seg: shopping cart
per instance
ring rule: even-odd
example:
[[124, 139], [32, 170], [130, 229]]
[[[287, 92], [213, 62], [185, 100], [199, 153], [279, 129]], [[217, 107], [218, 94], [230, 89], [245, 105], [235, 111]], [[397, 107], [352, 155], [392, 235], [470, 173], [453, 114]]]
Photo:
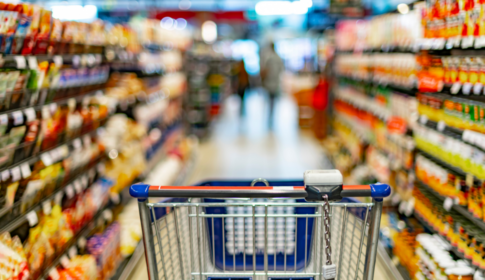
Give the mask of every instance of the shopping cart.
[[[390, 187], [385, 184], [358, 186], [342, 186], [342, 176], [338, 170], [305, 171], [304, 181], [267, 181], [259, 178], [251, 182], [210, 181], [196, 186], [153, 186], [137, 183], [130, 188], [131, 195], [138, 199], [149, 278], [169, 280], [187, 279], [202, 280], [263, 280], [373, 279], [383, 198], [390, 195]], [[349, 197], [372, 197], [372, 203], [363, 203]], [[165, 197], [161, 202], [151, 203], [147, 200], [152, 197]]]

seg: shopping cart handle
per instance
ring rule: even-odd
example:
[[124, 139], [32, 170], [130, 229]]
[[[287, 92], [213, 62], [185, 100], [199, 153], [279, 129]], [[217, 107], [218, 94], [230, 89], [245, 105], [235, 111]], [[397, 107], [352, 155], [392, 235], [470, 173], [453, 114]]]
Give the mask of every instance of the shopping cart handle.
[[[329, 186], [257, 186], [153, 186], [141, 184], [135, 184], [130, 187], [130, 194], [134, 197], [140, 200], [145, 200], [149, 197], [175, 197], [186, 198], [190, 197], [213, 198], [228, 198], [232, 197], [255, 198], [273, 198], [282, 197], [307, 198], [310, 200], [323, 200], [322, 195], [316, 193], [322, 191], [321, 187], [328, 188]], [[332, 193], [328, 200], [339, 200], [344, 197], [372, 197], [377, 200], [381, 200], [390, 194], [390, 189], [389, 185], [383, 184], [375, 184], [371, 185], [351, 186], [333, 186]]]

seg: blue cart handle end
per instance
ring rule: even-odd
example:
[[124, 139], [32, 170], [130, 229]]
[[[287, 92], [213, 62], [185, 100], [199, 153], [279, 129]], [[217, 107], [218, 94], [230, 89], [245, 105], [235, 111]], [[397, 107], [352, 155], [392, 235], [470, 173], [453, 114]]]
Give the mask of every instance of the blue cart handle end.
[[148, 192], [149, 190], [150, 185], [141, 183], [139, 183], [132, 185], [130, 188], [130, 195], [135, 198], [137, 198], [140, 202], [144, 201], [148, 198], [149, 194]]
[[377, 183], [375, 184], [370, 184], [371, 192], [371, 196], [374, 200], [378, 201], [382, 201], [384, 199], [382, 198], [388, 197], [391, 193], [391, 187], [387, 184]]

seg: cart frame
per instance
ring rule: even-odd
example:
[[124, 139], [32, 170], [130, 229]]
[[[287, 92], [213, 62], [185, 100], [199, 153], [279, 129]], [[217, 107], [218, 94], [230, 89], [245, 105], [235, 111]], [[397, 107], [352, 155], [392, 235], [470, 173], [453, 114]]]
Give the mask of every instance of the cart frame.
[[[288, 279], [296, 277], [308, 277], [304, 279], [324, 279], [322, 268], [329, 257], [325, 253], [324, 247], [330, 245], [323, 235], [325, 202], [306, 202], [256, 201], [262, 198], [289, 197], [306, 197], [305, 187], [242, 187], [238, 186], [226, 187], [173, 187], [151, 186], [144, 184], [134, 184], [129, 191], [138, 201], [149, 280], [162, 279], [236, 279]], [[374, 276], [383, 199], [390, 195], [390, 186], [383, 184], [366, 186], [366, 192], [360, 194], [354, 190], [364, 186], [344, 186], [343, 191], [347, 190], [349, 195], [372, 197], [372, 203], [364, 203], [345, 197], [339, 202], [329, 202], [332, 222], [331, 258], [337, 263], [337, 279], [358, 279], [371, 280]], [[305, 221], [304, 267], [297, 266], [297, 236], [294, 243], [294, 266], [287, 265], [287, 242], [287, 220], [293, 218], [296, 222], [296, 227]], [[223, 267], [216, 267], [216, 258], [214, 236], [214, 219], [222, 219]], [[256, 255], [257, 250], [256, 223], [258, 219], [264, 222], [264, 244], [264, 251], [264, 269], [257, 269]], [[235, 229], [236, 219], [243, 221], [243, 248], [239, 255], [244, 254], [244, 269], [237, 268], [236, 261]], [[285, 218], [284, 252], [276, 252], [276, 222], [278, 218]], [[316, 211], [312, 214], [277, 214], [274, 209], [283, 207], [312, 207]], [[249, 209], [246, 213], [233, 213], [207, 214], [209, 207], [230, 207]], [[185, 197], [189, 199], [166, 200], [159, 203], [148, 203], [149, 197]], [[206, 202], [200, 199], [208, 197], [233, 197], [230, 202]], [[278, 269], [277, 259], [284, 259], [284, 270]], [[275, 229], [271, 231], [267, 225], [274, 219]], [[275, 235], [273, 243], [267, 239], [271, 232]], [[254, 198], [250, 201], [239, 200], [235, 197]], [[231, 258], [227, 253], [230, 248], [234, 250]], [[226, 223], [232, 219], [232, 231]], [[271, 270], [270, 258], [275, 262]], [[224, 237], [226, 232], [233, 235]], [[298, 236], [298, 229], [293, 231]], [[285, 186], [279, 182], [277, 186]], [[161, 209], [164, 213], [156, 213]], [[312, 224], [309, 228], [309, 219]], [[208, 225], [212, 226], [211, 232]]]

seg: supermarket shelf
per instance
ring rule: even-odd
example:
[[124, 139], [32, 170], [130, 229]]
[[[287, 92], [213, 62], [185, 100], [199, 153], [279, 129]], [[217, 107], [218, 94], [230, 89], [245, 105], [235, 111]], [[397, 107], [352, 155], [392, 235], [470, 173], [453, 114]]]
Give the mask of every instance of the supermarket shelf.
[[430, 154], [421, 149], [417, 148], [416, 147], [416, 151], [427, 158], [431, 160], [460, 175], [461, 176], [467, 176], [468, 173], [459, 168], [452, 165]]
[[[484, 221], [473, 216], [464, 206], [453, 204], [452, 209], [453, 209], [464, 217], [471, 221], [473, 223], [481, 229], [485, 231], [485, 223]], [[432, 188], [423, 182], [419, 180], [417, 182], [417, 186], [426, 190], [434, 195], [438, 198], [443, 201], [447, 198], [441, 195]]]
[[393, 277], [389, 279], [400, 280], [409, 280], [413, 279], [409, 276], [407, 269], [398, 263], [397, 265], [394, 263], [390, 255], [381, 243], [379, 242], [378, 246], [377, 257], [379, 262], [384, 265], [384, 267], [388, 276], [392, 276]]
[[1, 67], [8, 68], [8, 67], [20, 69], [24, 69], [31, 68], [29, 60], [31, 58], [35, 58], [37, 62], [47, 61], [62, 64], [85, 65], [92, 66], [102, 64], [104, 56], [99, 53], [87, 53], [85, 54], [71, 54], [49, 55], [5, 55], [0, 59], [0, 63]]
[[[17, 108], [5, 110], [6, 111], [0, 111], [0, 115], [6, 114], [10, 114], [17, 111], [21, 111], [28, 110], [31, 108], [35, 110], [40, 110], [44, 106], [52, 104], [63, 105], [68, 103], [72, 98], [78, 102], [85, 98], [89, 96], [104, 95], [104, 90], [98, 89], [99, 90], [88, 91], [84, 93], [64, 97], [54, 100], [42, 102], [40, 104], [34, 105], [21, 106]], [[22, 91], [10, 93], [12, 94], [19, 93], [23, 92], [26, 93], [32, 92], [29, 90], [22, 90]], [[91, 86], [98, 85], [102, 85], [100, 84], [92, 84]], [[58, 90], [63, 90], [68, 88], [61, 88]]]
[[339, 79], [345, 80], [349, 80], [356, 83], [360, 83], [377, 87], [382, 87], [397, 92], [411, 96], [415, 96], [418, 91], [416, 88], [409, 88], [397, 85], [376, 83], [372, 81], [367, 80], [363, 80], [352, 77], [344, 76], [338, 76]]
[[[28, 220], [27, 215], [33, 211], [37, 212], [42, 210], [42, 206], [44, 202], [51, 201], [55, 199], [58, 194], [63, 194], [67, 187], [67, 186], [71, 184], [82, 177], [88, 175], [91, 169], [96, 167], [91, 167], [90, 169], [84, 172], [77, 175], [64, 184], [63, 186], [59, 188], [50, 195], [46, 197], [30, 208], [22, 214], [18, 216], [0, 228], [0, 232], [10, 232], [16, 229]], [[102, 161], [106, 157], [104, 154], [99, 157], [93, 161], [92, 166], [96, 165]], [[9, 211], [15, 208], [15, 205], [11, 207], [4, 210], [0, 213], [0, 217], [4, 215]]]
[[[115, 274], [115, 275], [111, 277], [111, 280], [127, 280], [133, 271], [133, 270], [143, 256], [144, 252], [143, 242], [140, 241], [132, 255], [127, 257], [122, 261]], [[192, 155], [187, 162], [180, 172], [176, 179], [174, 180], [173, 185], [184, 185], [192, 171], [196, 162], [197, 154], [195, 150]], [[163, 156], [159, 162], [164, 158]]]
[[[459, 252], [458, 249], [450, 244], [451, 251], [459, 258], [467, 262], [467, 264], [475, 269], [480, 269], [481, 268], [475, 265], [465, 257], [463, 253]], [[414, 216], [429, 232], [436, 234], [441, 236], [435, 229], [422, 218], [419, 214], [415, 213]], [[448, 244], [449, 242], [443, 238]]]
[[[79, 139], [87, 135], [92, 135], [97, 133], [98, 129], [102, 127], [102, 126], [99, 127], [91, 131], [85, 133], [73, 138], [58, 144], [53, 147], [40, 151], [38, 155], [32, 156], [6, 167], [0, 168], [0, 172], [11, 169], [18, 166], [22, 165], [26, 163], [32, 164], [38, 161], [41, 157], [41, 156], [54, 150], [62, 146], [67, 145], [71, 145], [77, 139]], [[111, 116], [109, 116], [104, 119], [98, 121], [102, 122], [107, 119]], [[0, 217], [1, 215], [1, 209], [0, 211]]]
[[447, 125], [443, 122], [436, 122], [428, 119], [424, 114], [419, 117], [419, 122], [426, 127], [448, 135], [456, 139], [458, 139], [483, 151], [485, 151], [485, 145], [484, 141], [485, 137], [485, 134], [474, 131], [464, 130], [459, 128], [453, 127]]
[[96, 226], [100, 220], [104, 219], [103, 212], [109, 208], [109, 201], [99, 209], [88, 224], [84, 226], [82, 230], [75, 235], [68, 243], [64, 250], [57, 255], [56, 259], [52, 262], [50, 266], [45, 269], [43, 273], [38, 279], [48, 279], [49, 273], [51, 269], [56, 268], [60, 264], [63, 257], [67, 255], [69, 249], [74, 246], [77, 246], [78, 242], [81, 238], [86, 238], [94, 234], [94, 230], [96, 229]]
[[129, 278], [133, 271], [136, 266], [144, 255], [144, 248], [143, 243], [144, 242], [140, 241], [132, 255], [126, 258], [122, 261], [115, 274], [109, 279], [116, 280], [126, 280]]

